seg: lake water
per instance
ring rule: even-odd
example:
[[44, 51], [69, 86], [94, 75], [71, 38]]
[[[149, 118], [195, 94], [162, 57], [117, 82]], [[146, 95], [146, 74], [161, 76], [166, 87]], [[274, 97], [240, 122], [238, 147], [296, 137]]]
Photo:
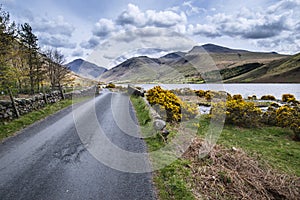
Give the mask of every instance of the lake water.
[[189, 88], [197, 90], [208, 90], [221, 91], [225, 91], [231, 94], [232, 95], [237, 94], [241, 94], [245, 99], [249, 96], [256, 95], [258, 99], [259, 98], [264, 95], [271, 95], [275, 96], [276, 99], [281, 99], [283, 93], [284, 94], [288, 94], [286, 93], [292, 94], [297, 98], [295, 99], [300, 100], [300, 84], [265, 84], [253, 84], [249, 83], [247, 84], [243, 84], [237, 83], [239, 84], [136, 84], [136, 86], [140, 86], [146, 90], [150, 89], [155, 86], [158, 85], [165, 89], [170, 89]]

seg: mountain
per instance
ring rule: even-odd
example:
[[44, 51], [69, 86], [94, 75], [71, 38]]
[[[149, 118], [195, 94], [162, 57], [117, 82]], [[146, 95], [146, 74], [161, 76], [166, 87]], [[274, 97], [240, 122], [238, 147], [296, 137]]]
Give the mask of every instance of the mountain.
[[196, 46], [191, 49], [188, 53], [191, 54], [203, 53], [205, 50], [208, 53], [245, 53], [249, 52], [245, 50], [232, 49], [225, 47], [220, 46], [212, 44], [207, 44], [200, 46]]
[[[296, 78], [285, 81], [295, 80], [300, 75], [297, 67], [290, 66], [299, 66], [299, 60], [295, 59], [290, 62], [291, 56], [283, 55], [273, 52], [253, 52], [245, 50], [233, 49], [212, 44], [207, 44], [200, 46], [196, 46], [187, 52], [173, 52], [159, 58], [150, 58], [146, 56], [133, 57], [100, 75], [100, 80], [107, 82], [111, 81], [115, 82], [124, 83], [130, 82], [135, 83], [194, 83], [213, 82], [218, 80], [221, 74], [222, 80], [230, 82], [246, 82], [273, 81], [279, 81], [276, 77], [283, 73], [289, 73], [285, 76], [289, 77], [293, 75], [290, 70], [296, 70]], [[249, 77], [242, 77], [248, 73]]]
[[103, 67], [101, 67], [95, 64], [89, 62], [82, 59], [76, 59], [66, 65], [70, 70], [81, 76], [89, 78], [94, 79], [98, 77], [106, 71], [107, 71], [107, 69]]

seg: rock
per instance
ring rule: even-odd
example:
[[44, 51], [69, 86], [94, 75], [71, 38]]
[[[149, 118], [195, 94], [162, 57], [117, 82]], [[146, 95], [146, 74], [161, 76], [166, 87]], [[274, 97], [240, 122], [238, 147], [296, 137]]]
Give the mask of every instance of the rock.
[[144, 90], [140, 90], [131, 85], [128, 85], [128, 94], [130, 95], [134, 95], [144, 97], [145, 90], [144, 92]]
[[153, 125], [155, 129], [156, 130], [160, 131], [164, 129], [166, 125], [166, 122], [162, 120], [158, 119], [156, 119], [153, 123]]

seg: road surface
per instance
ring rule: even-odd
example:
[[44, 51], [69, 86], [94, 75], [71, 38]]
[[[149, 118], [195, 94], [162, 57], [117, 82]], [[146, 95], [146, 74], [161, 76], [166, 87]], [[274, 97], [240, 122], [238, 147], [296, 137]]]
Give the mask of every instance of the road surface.
[[[19, 134], [3, 142], [0, 146], [0, 200], [27, 199], [53, 200], [92, 199], [106, 200], [156, 199], [154, 192], [150, 172], [142, 173], [141, 166], [136, 167], [135, 162], [123, 156], [118, 156], [115, 151], [111, 154], [106, 144], [110, 142], [125, 152], [141, 153], [146, 152], [144, 141], [138, 137], [138, 130], [131, 124], [129, 119], [136, 121], [132, 107], [128, 101], [128, 96], [123, 94], [106, 92], [93, 100], [72, 108], [67, 108], [52, 116], [25, 129]], [[99, 141], [94, 144], [99, 134], [99, 123], [102, 133], [106, 137], [105, 144], [98, 148]], [[149, 164], [145, 158], [145, 172]], [[124, 108], [129, 105], [129, 109], [124, 113]], [[135, 167], [131, 172], [130, 166]], [[97, 152], [93, 152], [96, 146]], [[95, 117], [91, 116], [93, 112]], [[129, 132], [134, 134], [130, 136]], [[132, 173], [136, 171], [140, 173]]]

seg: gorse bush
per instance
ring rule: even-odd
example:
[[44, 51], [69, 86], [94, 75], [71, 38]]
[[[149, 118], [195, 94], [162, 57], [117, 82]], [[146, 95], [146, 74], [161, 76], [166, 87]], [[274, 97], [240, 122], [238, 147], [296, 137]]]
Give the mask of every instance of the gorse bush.
[[241, 95], [237, 95], [232, 98], [237, 98], [224, 102], [213, 103], [210, 115], [212, 118], [217, 120], [221, 118], [222, 120], [222, 115], [226, 115], [225, 123], [227, 124], [231, 124], [240, 126], [245, 127], [255, 127], [259, 126], [262, 112], [259, 108], [256, 107], [254, 103], [250, 102], [247, 102], [241, 99], [240, 100]]
[[110, 83], [105, 87], [108, 88], [116, 88], [116, 85], [112, 83]]
[[282, 97], [282, 101], [285, 102], [291, 102], [296, 100], [294, 96], [295, 95], [289, 94], [283, 94]]
[[277, 109], [276, 114], [276, 119], [277, 125], [283, 127], [287, 127], [293, 130], [294, 133], [296, 138], [299, 140], [300, 138], [300, 109], [299, 105], [297, 106], [292, 107], [287, 105], [284, 105]]
[[162, 89], [160, 86], [155, 86], [155, 87], [147, 91], [147, 99], [151, 106], [155, 106], [153, 107], [158, 111], [160, 115], [166, 119], [166, 121], [171, 122], [178, 122], [182, 120], [185, 120], [190, 119], [194, 117], [198, 114], [198, 109], [196, 105], [191, 105], [184, 102], [172, 92], [171, 91]]
[[194, 90], [195, 94], [199, 97], [205, 97], [206, 91], [202, 90]]
[[232, 96], [232, 100], [242, 100], [243, 99], [242, 95], [238, 94], [236, 94]]
[[248, 96], [248, 100], [257, 100], [257, 96], [255, 95], [251, 95], [253, 96]]
[[276, 98], [274, 96], [270, 95], [263, 95], [261, 98], [261, 100], [276, 100]]
[[261, 121], [265, 124], [274, 126], [277, 125], [276, 114], [276, 107], [272, 106], [269, 106], [266, 112], [263, 113]]

